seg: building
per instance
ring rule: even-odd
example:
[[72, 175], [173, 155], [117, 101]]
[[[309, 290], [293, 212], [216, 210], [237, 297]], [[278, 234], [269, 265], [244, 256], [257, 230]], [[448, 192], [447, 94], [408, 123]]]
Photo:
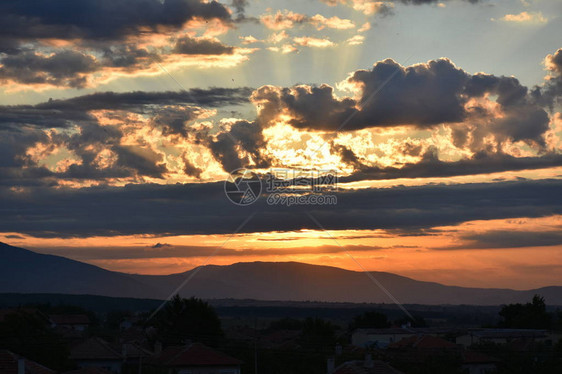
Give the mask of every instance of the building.
[[35, 362], [24, 357], [14, 353], [8, 350], [0, 349], [0, 374], [55, 374], [56, 372], [41, 365]]
[[91, 322], [88, 316], [84, 314], [57, 314], [55, 315], [49, 315], [49, 319], [51, 323], [51, 327], [56, 328], [61, 328], [70, 330], [83, 332], [90, 326]]
[[74, 361], [79, 368], [100, 368], [112, 373], [121, 373], [122, 366], [124, 359], [122, 353], [100, 338], [95, 337], [86, 340], [73, 347], [70, 354], [70, 359]]
[[479, 352], [469, 351], [464, 351], [462, 354], [462, 369], [469, 374], [486, 374], [495, 372], [497, 369], [497, 365], [500, 361], [497, 359], [487, 355]]
[[352, 332], [352, 345], [363, 348], [374, 346], [380, 348], [385, 348], [390, 344], [415, 335], [417, 334], [413, 329], [407, 328], [384, 328], [382, 329], [358, 329]]
[[466, 330], [451, 328], [432, 327], [424, 328], [415, 328], [404, 326], [405, 327], [398, 328], [356, 329], [352, 334], [352, 345], [362, 348], [370, 347], [385, 348], [390, 344], [400, 341], [400, 340], [414, 336], [431, 336], [444, 338], [444, 337], [461, 335], [466, 333]]
[[354, 360], [345, 362], [337, 367], [334, 367], [334, 360], [332, 359], [328, 360], [328, 369], [327, 374], [404, 374], [404, 373], [394, 368], [387, 363], [379, 360], [373, 360], [370, 355], [366, 355], [365, 360]]
[[160, 352], [151, 358], [148, 363], [149, 365], [166, 369], [166, 372], [170, 374], [240, 374], [241, 361], [237, 359], [199, 343], [192, 343], [184, 346], [170, 346]]
[[469, 330], [467, 334], [461, 335], [456, 338], [456, 343], [466, 347], [476, 344], [486, 343], [507, 344], [516, 341], [539, 342], [552, 343], [553, 336], [545, 330], [521, 329], [491, 329], [475, 329]]

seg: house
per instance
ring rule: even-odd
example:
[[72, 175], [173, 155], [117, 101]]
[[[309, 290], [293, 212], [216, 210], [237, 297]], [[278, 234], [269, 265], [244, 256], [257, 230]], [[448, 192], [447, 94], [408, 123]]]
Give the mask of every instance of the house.
[[167, 373], [174, 374], [240, 374], [241, 361], [237, 359], [199, 343], [192, 343], [184, 346], [171, 346], [166, 348], [151, 358], [148, 363], [149, 365], [167, 369]]
[[486, 374], [495, 372], [497, 369], [497, 365], [500, 361], [497, 359], [482, 353], [473, 351], [464, 351], [462, 354], [462, 369], [469, 374]]
[[409, 337], [421, 335], [439, 337], [443, 337], [460, 335], [466, 333], [466, 330], [450, 328], [433, 327], [423, 328], [414, 328], [407, 326], [403, 326], [403, 327], [367, 329], [356, 329], [352, 334], [352, 345], [362, 348], [370, 347], [385, 348], [390, 344]]
[[419, 363], [424, 362], [428, 359], [451, 360], [458, 360], [462, 351], [462, 347], [452, 342], [441, 338], [428, 335], [417, 335], [409, 337], [388, 345], [387, 354], [394, 359], [402, 362]]
[[55, 374], [55, 371], [47, 368], [35, 362], [24, 357], [14, 353], [8, 350], [0, 349], [0, 373], [5, 374]]
[[71, 348], [70, 359], [74, 361], [79, 368], [100, 368], [110, 372], [111, 373], [121, 373], [122, 366], [124, 359], [122, 352], [114, 348], [107, 342], [100, 338], [94, 337], [86, 340]]
[[408, 328], [384, 328], [382, 329], [356, 329], [352, 334], [352, 345], [363, 348], [371, 346], [375, 346], [379, 348], [385, 348], [390, 344], [408, 337], [415, 336], [416, 332], [412, 329]]
[[337, 367], [334, 367], [334, 359], [328, 359], [328, 370], [327, 374], [402, 374], [404, 373], [394, 368], [387, 363], [379, 360], [373, 360], [370, 355], [366, 355], [365, 360], [354, 360], [345, 362]]
[[54, 315], [49, 315], [49, 319], [53, 328], [62, 328], [75, 331], [84, 331], [90, 326], [91, 322], [88, 316], [84, 314], [56, 314]]
[[485, 343], [506, 344], [515, 341], [547, 342], [550, 340], [552, 343], [552, 336], [545, 330], [521, 329], [473, 329], [468, 331], [468, 333], [457, 337], [455, 342], [465, 347], [468, 347], [474, 344]]

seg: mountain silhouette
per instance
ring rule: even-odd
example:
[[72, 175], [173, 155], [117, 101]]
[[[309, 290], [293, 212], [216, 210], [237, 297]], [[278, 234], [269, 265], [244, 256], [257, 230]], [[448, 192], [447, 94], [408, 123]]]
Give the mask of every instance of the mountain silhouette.
[[[262, 300], [388, 303], [393, 302], [386, 292], [364, 273], [327, 266], [313, 265], [295, 262], [260, 262], [238, 263], [226, 266], [206, 265], [183, 273], [167, 275], [137, 275], [110, 271], [91, 265], [58, 256], [42, 254], [0, 243], [0, 293], [42, 293], [87, 294], [120, 297], [149, 298], [167, 298], [187, 279], [191, 278], [178, 292], [183, 297], [193, 296], [208, 299], [251, 299]], [[370, 272], [377, 282], [402, 304], [449, 304], [496, 305], [517, 302], [528, 302], [534, 294], [541, 294], [549, 304], [562, 305], [562, 286], [554, 286], [524, 291], [492, 288], [469, 288], [443, 285], [438, 283], [420, 281], [387, 272]]]

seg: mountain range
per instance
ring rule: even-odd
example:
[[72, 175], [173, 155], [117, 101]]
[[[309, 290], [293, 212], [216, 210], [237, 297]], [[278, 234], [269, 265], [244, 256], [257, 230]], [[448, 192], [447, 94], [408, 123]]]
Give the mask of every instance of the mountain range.
[[[226, 266], [208, 265], [196, 268], [183, 273], [167, 275], [143, 275], [114, 272], [92, 265], [58, 256], [42, 254], [0, 243], [0, 293], [41, 293], [82, 294], [123, 297], [164, 299], [176, 292], [185, 297], [193, 296], [208, 299], [238, 299], [372, 303], [393, 303], [391, 299], [376, 282], [380, 284], [398, 301], [405, 304], [495, 305], [530, 301], [534, 294], [541, 294], [549, 305], [562, 305], [562, 285], [522, 291], [509, 289], [487, 288], [471, 288], [443, 285], [438, 283], [421, 281], [386, 272], [370, 272], [376, 283], [364, 273], [326, 266], [313, 265], [295, 262], [260, 262], [238, 263]], [[187, 283], [177, 292], [178, 287], [188, 279]]]

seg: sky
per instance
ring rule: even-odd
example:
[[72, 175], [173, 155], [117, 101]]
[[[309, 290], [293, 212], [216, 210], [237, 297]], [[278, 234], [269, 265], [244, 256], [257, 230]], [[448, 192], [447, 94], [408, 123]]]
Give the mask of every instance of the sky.
[[[201, 265], [257, 261], [297, 261], [356, 270], [383, 271], [450, 285], [526, 289], [562, 284], [562, 3], [557, 0], [295, 0], [277, 1], [255, 0], [210, 1], [202, 0], [39, 0], [28, 2], [11, 0], [0, 2], [0, 241], [40, 252], [68, 257], [116, 271], [147, 274], [179, 273]], [[225, 193], [225, 180], [239, 168], [264, 181], [276, 170], [321, 174], [337, 171], [336, 204], [270, 204], [268, 190], [246, 207], [233, 204]], [[307, 189], [293, 189], [282, 196], [311, 196]]]

